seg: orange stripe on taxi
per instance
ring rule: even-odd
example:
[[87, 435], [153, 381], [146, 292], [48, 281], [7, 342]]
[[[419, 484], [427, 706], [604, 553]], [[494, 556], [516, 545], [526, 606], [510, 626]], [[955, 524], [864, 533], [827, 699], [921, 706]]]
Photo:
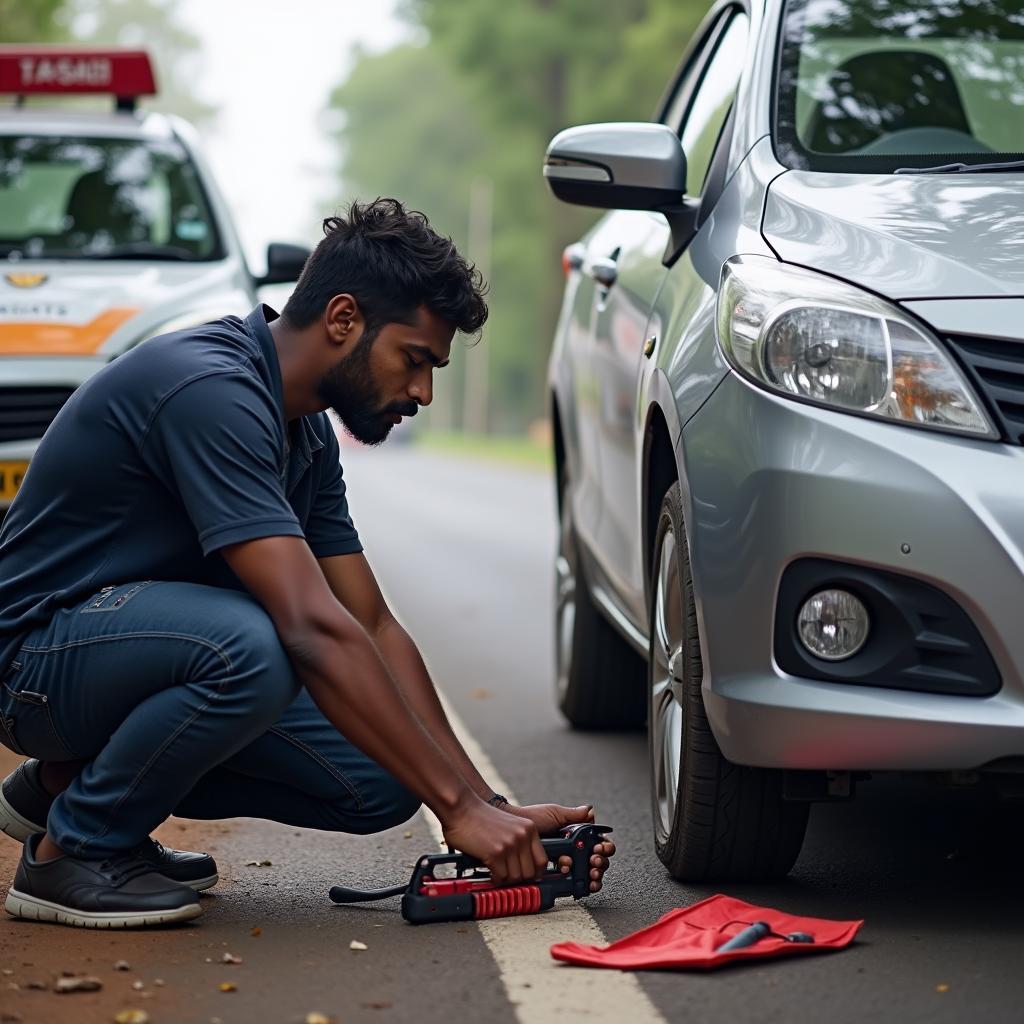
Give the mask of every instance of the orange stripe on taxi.
[[55, 355], [86, 355], [95, 353], [114, 331], [139, 312], [139, 307], [110, 308], [87, 324], [77, 325], [31, 322], [0, 322], [0, 355], [31, 355], [36, 356]]

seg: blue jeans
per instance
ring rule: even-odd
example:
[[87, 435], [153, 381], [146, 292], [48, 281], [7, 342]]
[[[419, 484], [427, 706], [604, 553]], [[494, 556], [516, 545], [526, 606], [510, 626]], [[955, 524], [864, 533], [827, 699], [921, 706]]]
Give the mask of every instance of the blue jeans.
[[72, 785], [52, 805], [46, 828], [55, 842], [74, 857], [101, 857], [134, 847], [171, 813], [205, 820], [247, 815], [317, 829], [367, 834], [400, 824], [417, 812], [420, 800], [354, 746], [325, 719], [297, 679], [268, 614], [248, 593], [184, 582], [141, 581], [103, 589], [78, 606], [59, 611], [49, 623], [30, 634], [5, 675], [0, 696], [0, 741], [19, 754], [55, 761], [86, 760]]

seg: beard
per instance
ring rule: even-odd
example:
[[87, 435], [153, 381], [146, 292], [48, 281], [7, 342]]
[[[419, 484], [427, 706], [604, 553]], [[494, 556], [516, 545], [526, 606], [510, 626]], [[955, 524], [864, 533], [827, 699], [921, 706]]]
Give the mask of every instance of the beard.
[[365, 334], [350, 355], [331, 368], [320, 380], [317, 387], [318, 395], [337, 415], [348, 433], [359, 442], [368, 445], [379, 445], [386, 439], [395, 425], [391, 419], [391, 415], [414, 416], [419, 408], [413, 401], [383, 404], [381, 393], [370, 368], [370, 353], [376, 334]]

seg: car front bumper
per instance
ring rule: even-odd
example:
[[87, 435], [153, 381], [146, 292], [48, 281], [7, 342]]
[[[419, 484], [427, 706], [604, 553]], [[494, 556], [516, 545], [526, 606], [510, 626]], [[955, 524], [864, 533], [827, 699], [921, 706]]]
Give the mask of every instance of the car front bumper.
[[[0, 405], [4, 404], [4, 397], [8, 389], [35, 388], [75, 389], [109, 362], [106, 357], [54, 357], [25, 358], [11, 357], [0, 360]], [[27, 462], [31, 460], [39, 443], [40, 437], [0, 441], [0, 462]], [[10, 506], [12, 500], [0, 494], [0, 514]], [[15, 415], [16, 405], [11, 401], [8, 416]]]
[[[704, 700], [715, 735], [727, 759], [741, 764], [798, 769], [970, 770], [1024, 754], [1024, 448], [954, 436], [836, 412], [768, 394], [731, 373], [683, 430], [678, 450], [688, 511], [687, 524], [704, 663]], [[993, 696], [978, 698], [817, 681], [789, 675], [778, 666], [773, 653], [773, 632], [780, 579], [788, 564], [803, 557], [825, 558], [907, 575], [935, 585], [960, 605], [976, 626], [998, 667], [1003, 686]]]

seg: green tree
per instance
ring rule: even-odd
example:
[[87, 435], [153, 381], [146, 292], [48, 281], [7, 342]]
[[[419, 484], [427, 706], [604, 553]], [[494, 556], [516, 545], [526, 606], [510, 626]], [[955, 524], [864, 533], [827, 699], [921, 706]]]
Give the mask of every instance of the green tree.
[[0, 43], [19, 43], [50, 42], [64, 38], [67, 29], [60, 18], [66, 0], [0, 0]]

